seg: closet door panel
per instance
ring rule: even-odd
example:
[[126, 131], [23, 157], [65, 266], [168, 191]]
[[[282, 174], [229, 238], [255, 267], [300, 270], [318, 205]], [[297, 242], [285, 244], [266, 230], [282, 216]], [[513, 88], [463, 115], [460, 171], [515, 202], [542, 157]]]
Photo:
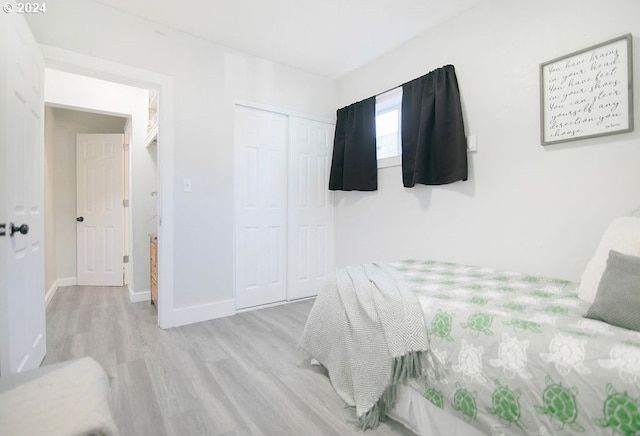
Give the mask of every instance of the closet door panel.
[[236, 308], [240, 309], [272, 303], [286, 300], [287, 254], [287, 165], [288, 116], [243, 106], [236, 106], [235, 119], [235, 180], [236, 198], [235, 202], [236, 222], [235, 284], [236, 292]]
[[328, 275], [334, 268], [334, 205], [333, 192], [328, 189], [329, 160], [331, 155], [334, 126], [326, 123], [295, 117], [289, 117], [289, 172], [288, 243], [288, 262], [287, 299], [293, 300], [316, 295], [325, 283]]

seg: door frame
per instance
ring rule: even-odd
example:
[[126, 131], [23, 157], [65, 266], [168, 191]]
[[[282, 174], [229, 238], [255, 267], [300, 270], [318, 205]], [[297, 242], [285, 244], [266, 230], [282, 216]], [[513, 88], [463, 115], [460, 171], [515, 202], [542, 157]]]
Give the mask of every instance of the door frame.
[[[158, 242], [158, 324], [162, 329], [172, 327], [176, 324], [174, 310], [174, 202], [174, 170], [172, 165], [174, 153], [174, 125], [173, 78], [162, 74], [46, 45], [40, 45], [45, 61], [45, 66], [70, 73], [77, 74], [140, 88], [153, 88], [159, 90], [159, 120], [158, 143], [163, 145], [158, 147], [158, 206], [159, 213]], [[130, 146], [144, 146], [144, 144], [130, 144]], [[132, 233], [130, 228], [129, 239]]]

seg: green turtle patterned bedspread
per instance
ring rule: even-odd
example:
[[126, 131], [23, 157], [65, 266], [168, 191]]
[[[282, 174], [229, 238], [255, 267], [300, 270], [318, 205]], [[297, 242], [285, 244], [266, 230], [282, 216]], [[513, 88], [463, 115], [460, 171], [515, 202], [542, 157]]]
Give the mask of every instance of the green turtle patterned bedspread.
[[488, 434], [499, 435], [640, 435], [640, 333], [581, 317], [589, 304], [578, 298], [575, 283], [489, 269], [428, 261], [409, 261], [391, 263], [409, 282], [419, 299], [431, 339], [432, 350], [446, 366], [446, 376], [436, 382], [432, 377], [410, 382], [410, 387], [417, 390], [435, 405], [463, 419]]

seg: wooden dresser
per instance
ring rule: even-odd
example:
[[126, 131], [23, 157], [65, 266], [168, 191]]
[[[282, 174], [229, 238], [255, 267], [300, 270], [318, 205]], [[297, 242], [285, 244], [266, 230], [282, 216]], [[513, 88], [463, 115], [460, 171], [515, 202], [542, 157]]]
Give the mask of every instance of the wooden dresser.
[[157, 291], [158, 287], [157, 282], [157, 234], [150, 234], [150, 300], [151, 304], [157, 308]]

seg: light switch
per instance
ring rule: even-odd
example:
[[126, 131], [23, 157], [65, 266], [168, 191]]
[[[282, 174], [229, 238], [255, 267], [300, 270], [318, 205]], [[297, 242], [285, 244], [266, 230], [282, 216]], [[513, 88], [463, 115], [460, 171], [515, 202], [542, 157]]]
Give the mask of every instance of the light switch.
[[467, 151], [470, 152], [477, 152], [478, 150], [477, 140], [477, 136], [475, 135], [469, 135], [467, 138]]
[[192, 192], [192, 182], [191, 178], [183, 178], [183, 192], [188, 193]]

